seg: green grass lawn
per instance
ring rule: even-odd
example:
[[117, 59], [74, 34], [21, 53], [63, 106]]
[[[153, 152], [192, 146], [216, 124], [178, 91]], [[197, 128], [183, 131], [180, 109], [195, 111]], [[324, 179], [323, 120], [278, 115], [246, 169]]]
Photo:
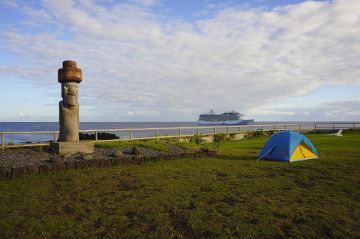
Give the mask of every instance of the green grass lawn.
[[308, 135], [320, 154], [320, 159], [293, 163], [256, 161], [257, 155], [267, 138], [260, 138], [226, 142], [220, 146], [220, 156], [215, 158], [189, 159], [178, 159], [169, 161], [147, 162], [140, 165], [128, 165], [111, 168], [92, 168], [75, 171], [66, 171], [49, 175], [34, 175], [10, 181], [0, 182], [0, 238], [18, 237], [23, 238], [135, 238], [210, 238], [214, 237], [257, 238], [360, 238], [360, 133], [347, 133], [342, 138], [323, 135]]

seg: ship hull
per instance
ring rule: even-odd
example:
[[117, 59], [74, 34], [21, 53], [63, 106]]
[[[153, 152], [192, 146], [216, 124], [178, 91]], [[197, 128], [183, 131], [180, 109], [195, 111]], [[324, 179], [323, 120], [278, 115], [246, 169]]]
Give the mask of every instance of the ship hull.
[[199, 120], [198, 123], [200, 125], [249, 125], [253, 124], [254, 121], [252, 119], [250, 120], [235, 120], [229, 121], [231, 120], [223, 121], [211, 121]]

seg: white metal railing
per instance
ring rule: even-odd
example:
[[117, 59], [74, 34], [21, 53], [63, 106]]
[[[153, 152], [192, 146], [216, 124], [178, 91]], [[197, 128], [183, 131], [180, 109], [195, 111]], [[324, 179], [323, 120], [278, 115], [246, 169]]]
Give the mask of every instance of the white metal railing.
[[[178, 138], [187, 137], [195, 135], [204, 135], [202, 136], [224, 133], [240, 133], [246, 131], [262, 130], [264, 131], [275, 130], [273, 131], [290, 130], [298, 131], [307, 130], [319, 130], [352, 129], [360, 128], [360, 122], [342, 122], [320, 123], [306, 123], [293, 124], [272, 124], [250, 125], [219, 126], [179, 127], [157, 128], [133, 128], [111, 129], [97, 129], [79, 130], [83, 133], [95, 133], [95, 142], [126, 140], [152, 139], [171, 138]], [[54, 142], [56, 142], [59, 131], [21, 131], [17, 132], [0, 132], [1, 138], [1, 149], [16, 147], [37, 146], [42, 146], [49, 145], [50, 141], [44, 142], [22, 144], [24, 143], [16, 144], [6, 144], [5, 137], [7, 135], [16, 135], [43, 134], [52, 135]], [[98, 133], [105, 132], [120, 133], [127, 132], [127, 137], [122, 136], [118, 139], [102, 140], [98, 140]], [[135, 136], [137, 132], [149, 132], [145, 134]], [[169, 131], [172, 131], [172, 135], [168, 135]], [[188, 132], [192, 130], [192, 134]], [[163, 134], [167, 132], [167, 134]]]

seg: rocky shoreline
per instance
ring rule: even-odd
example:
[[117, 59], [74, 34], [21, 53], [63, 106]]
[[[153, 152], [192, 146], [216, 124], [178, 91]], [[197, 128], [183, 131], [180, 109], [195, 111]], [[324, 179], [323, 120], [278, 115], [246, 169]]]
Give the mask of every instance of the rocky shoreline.
[[61, 156], [49, 153], [47, 148], [41, 148], [37, 147], [31, 148], [21, 148], [0, 150], [0, 180], [4, 180], [8, 179], [17, 178], [27, 174], [38, 173], [47, 173], [55, 171], [86, 168], [87, 167], [105, 167], [116, 166], [124, 164], [136, 164], [150, 160], [163, 160], [181, 157], [198, 157], [214, 155], [216, 154], [213, 152], [198, 150], [191, 150], [176, 146], [169, 146], [166, 151], [161, 151], [149, 148], [134, 146], [136, 147], [122, 146], [124, 147], [110, 148], [95, 148], [95, 152], [91, 155], [85, 154], [78, 154], [66, 156]]

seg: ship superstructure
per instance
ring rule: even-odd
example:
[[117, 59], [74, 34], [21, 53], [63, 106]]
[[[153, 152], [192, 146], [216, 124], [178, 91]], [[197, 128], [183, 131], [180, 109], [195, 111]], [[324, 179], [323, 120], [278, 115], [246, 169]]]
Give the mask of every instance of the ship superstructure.
[[244, 119], [245, 115], [235, 111], [226, 112], [221, 114], [217, 114], [212, 110], [211, 109], [209, 113], [201, 114], [198, 121], [198, 124], [209, 125], [230, 125], [249, 124], [253, 124], [254, 120], [252, 119]]

